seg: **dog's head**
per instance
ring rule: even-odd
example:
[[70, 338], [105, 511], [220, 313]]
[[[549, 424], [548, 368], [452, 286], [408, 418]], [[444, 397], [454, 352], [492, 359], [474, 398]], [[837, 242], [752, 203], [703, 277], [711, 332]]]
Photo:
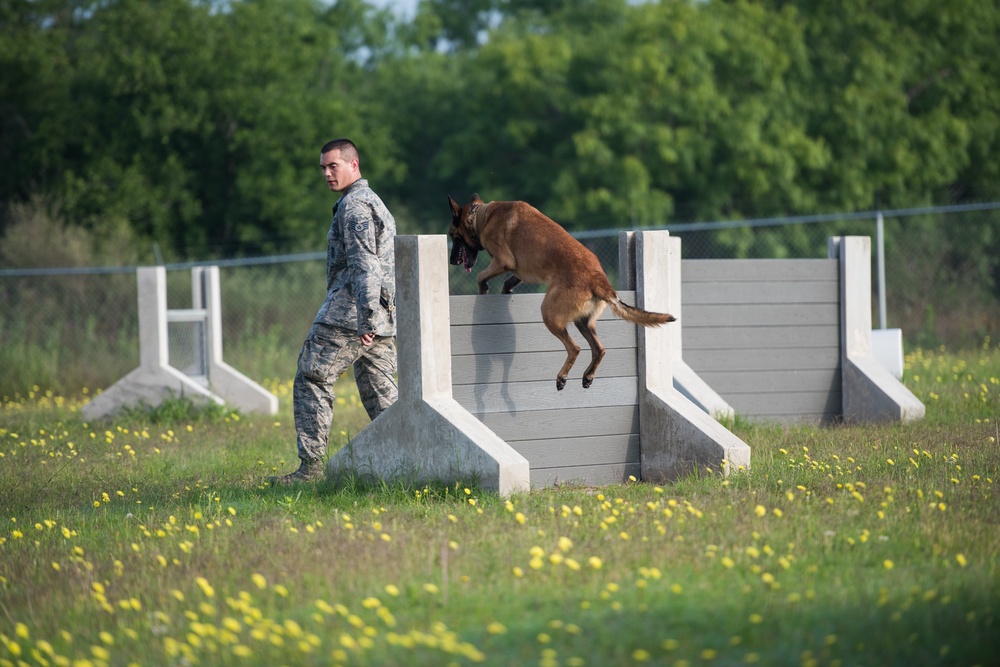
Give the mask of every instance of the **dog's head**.
[[469, 204], [462, 208], [452, 197], [448, 197], [452, 213], [452, 220], [449, 232], [453, 245], [450, 260], [451, 265], [463, 265], [467, 272], [471, 272], [477, 258], [478, 253], [483, 249], [476, 228], [476, 212], [483, 203], [478, 194], [474, 194]]

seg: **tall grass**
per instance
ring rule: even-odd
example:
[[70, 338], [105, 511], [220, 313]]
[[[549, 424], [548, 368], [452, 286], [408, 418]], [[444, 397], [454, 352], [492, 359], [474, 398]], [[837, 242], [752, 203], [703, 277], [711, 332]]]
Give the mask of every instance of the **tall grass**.
[[[907, 356], [907, 384], [928, 406], [927, 420], [903, 425], [786, 426], [737, 421], [733, 428], [753, 448], [752, 470], [725, 478], [702, 470], [668, 487], [636, 482], [599, 488], [567, 486], [499, 498], [464, 483], [411, 488], [395, 483], [266, 487], [265, 475], [291, 470], [296, 462], [288, 400], [276, 419], [171, 403], [154, 412], [132, 412], [106, 424], [83, 424], [77, 411], [81, 400], [39, 391], [0, 406], [0, 664], [396, 665], [628, 665], [634, 664], [889, 665], [988, 665], [996, 662], [1000, 605], [997, 479], [1000, 474], [1000, 348], [988, 342], [974, 354], [924, 350]], [[340, 446], [367, 421], [349, 381], [342, 381], [333, 445]], [[272, 383], [284, 395], [288, 383]]]

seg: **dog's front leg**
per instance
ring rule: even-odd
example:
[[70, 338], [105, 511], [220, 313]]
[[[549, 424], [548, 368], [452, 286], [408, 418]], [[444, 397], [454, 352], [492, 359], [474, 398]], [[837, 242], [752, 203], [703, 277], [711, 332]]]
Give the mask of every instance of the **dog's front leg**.
[[516, 275], [513, 274], [507, 278], [507, 279], [504, 283], [502, 289], [502, 294], [511, 294], [513, 289], [523, 281]]
[[480, 296], [489, 293], [488, 281], [506, 271], [504, 265], [495, 258], [491, 262], [477, 277], [478, 288]]

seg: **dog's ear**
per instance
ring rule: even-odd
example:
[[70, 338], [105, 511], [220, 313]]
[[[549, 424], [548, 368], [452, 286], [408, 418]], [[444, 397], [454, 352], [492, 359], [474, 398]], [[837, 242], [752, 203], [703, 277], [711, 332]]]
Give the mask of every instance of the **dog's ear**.
[[475, 204], [477, 203], [482, 204], [483, 202], [477, 193], [474, 193], [471, 200], [470, 204]]
[[458, 218], [460, 215], [461, 207], [449, 194], [448, 198], [453, 217], [453, 220]]

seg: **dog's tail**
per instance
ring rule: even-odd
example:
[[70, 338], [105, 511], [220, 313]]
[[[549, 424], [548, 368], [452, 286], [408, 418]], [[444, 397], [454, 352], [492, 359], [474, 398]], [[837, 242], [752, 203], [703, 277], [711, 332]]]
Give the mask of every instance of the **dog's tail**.
[[614, 293], [612, 297], [604, 299], [608, 304], [615, 315], [625, 320], [647, 327], [656, 327], [677, 320], [673, 315], [648, 311], [642, 309], [628, 304], [623, 301]]

